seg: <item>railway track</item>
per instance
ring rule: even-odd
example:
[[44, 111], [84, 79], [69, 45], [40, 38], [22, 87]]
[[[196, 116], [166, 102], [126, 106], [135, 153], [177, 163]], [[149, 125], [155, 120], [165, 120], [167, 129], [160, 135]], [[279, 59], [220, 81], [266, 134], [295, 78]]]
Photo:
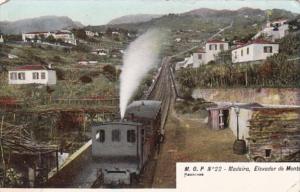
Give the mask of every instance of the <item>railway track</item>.
[[172, 87], [174, 87], [173, 83], [174, 83], [169, 63], [170, 63], [170, 59], [169, 57], [165, 57], [164, 59], [163, 57], [161, 68], [158, 75], [157, 75], [155, 80], [153, 84], [149, 89], [147, 94], [144, 98], [148, 100], [158, 100], [162, 102], [161, 111], [162, 116], [161, 119], [161, 132], [163, 135], [164, 131], [164, 127], [166, 123], [168, 115], [168, 114], [173, 96], [173, 92]]

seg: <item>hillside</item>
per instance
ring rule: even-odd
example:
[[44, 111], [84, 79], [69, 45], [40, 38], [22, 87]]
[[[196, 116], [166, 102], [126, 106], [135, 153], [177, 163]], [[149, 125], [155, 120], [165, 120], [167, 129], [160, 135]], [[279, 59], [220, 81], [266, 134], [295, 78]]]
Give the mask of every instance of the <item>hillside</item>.
[[108, 23], [108, 25], [112, 25], [128, 23], [137, 23], [150, 21], [150, 20], [161, 17], [162, 15], [145, 14], [137, 14], [133, 15], [128, 15], [116, 18], [112, 20]]
[[[179, 14], [171, 14], [165, 15], [161, 17], [152, 19], [146, 22], [134, 23], [111, 24], [100, 26], [93, 26], [92, 28], [96, 30], [103, 30], [109, 27], [119, 27], [131, 30], [136, 30], [143, 31], [153, 27], [160, 28], [168, 28], [174, 30], [184, 29], [191, 30], [201, 30], [210, 31], [210, 29], [214, 30], [224, 26], [229, 25], [233, 21], [236, 26], [241, 25], [251, 25], [256, 24], [258, 25], [266, 21], [266, 11], [258, 9], [247, 8], [243, 8], [236, 10], [217, 10], [202, 8], [200, 9], [196, 9], [185, 13]], [[270, 18], [272, 20], [284, 17], [289, 19], [295, 17], [295, 14], [285, 10], [273, 9]]]
[[41, 17], [28, 19], [26, 19], [10, 22], [0, 22], [0, 32], [4, 33], [5, 34], [18, 34], [26, 32], [41, 31], [50, 31], [63, 29], [68, 28], [73, 28], [84, 27], [81, 23], [74, 21], [68, 17], [62, 16], [64, 17], [52, 16], [45, 16]]

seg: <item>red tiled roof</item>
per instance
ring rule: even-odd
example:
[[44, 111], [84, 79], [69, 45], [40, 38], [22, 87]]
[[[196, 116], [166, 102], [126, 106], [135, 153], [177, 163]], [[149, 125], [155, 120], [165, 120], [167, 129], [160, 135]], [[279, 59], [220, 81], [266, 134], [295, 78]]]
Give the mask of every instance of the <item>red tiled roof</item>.
[[236, 47], [237, 48], [231, 49], [233, 50], [238, 49], [244, 47], [248, 45], [255, 44], [279, 44], [274, 42], [273, 42], [262, 39], [255, 39], [257, 40], [249, 41], [249, 42]]
[[225, 41], [217, 40], [208, 40], [207, 43], [227, 43]]
[[280, 19], [276, 20], [270, 22], [272, 23], [277, 22], [287, 21], [289, 19]]
[[54, 34], [72, 34], [69, 32], [63, 32], [59, 31], [61, 32], [57, 32]]
[[49, 33], [47, 32], [29, 32], [27, 33], [24, 34], [40, 34]]
[[25, 66], [20, 66], [15, 68], [14, 70], [48, 70], [48, 67], [41, 65], [23, 65]]
[[199, 49], [198, 48], [197, 53], [206, 53], [204, 49]]

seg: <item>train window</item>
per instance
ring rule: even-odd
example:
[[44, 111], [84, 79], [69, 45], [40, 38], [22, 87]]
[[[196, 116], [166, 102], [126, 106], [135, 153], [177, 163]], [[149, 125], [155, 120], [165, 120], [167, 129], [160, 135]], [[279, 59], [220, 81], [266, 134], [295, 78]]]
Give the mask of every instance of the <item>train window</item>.
[[120, 140], [120, 130], [114, 129], [116, 130], [112, 130], [112, 141], [115, 142], [119, 142]]
[[105, 131], [103, 130], [98, 130], [96, 134], [96, 140], [99, 142], [103, 143], [105, 140]]
[[135, 143], [136, 139], [136, 137], [135, 130], [127, 130], [127, 142], [131, 143]]

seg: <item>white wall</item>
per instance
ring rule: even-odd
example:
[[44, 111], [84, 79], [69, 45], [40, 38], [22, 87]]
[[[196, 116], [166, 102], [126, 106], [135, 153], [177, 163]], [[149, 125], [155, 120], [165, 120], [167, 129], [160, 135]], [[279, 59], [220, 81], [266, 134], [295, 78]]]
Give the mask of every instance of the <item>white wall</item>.
[[[56, 84], [56, 72], [53, 70], [36, 70], [28, 71], [30, 70], [23, 71], [19, 71], [19, 70], [17, 71], [9, 71], [8, 77], [9, 81], [9, 84], [39, 84], [52, 85]], [[25, 74], [25, 79], [23, 80], [16, 79], [14, 80], [11, 79], [10, 76], [11, 73], [21, 73], [24, 72]], [[35, 72], [39, 73], [39, 79], [33, 79], [33, 72]], [[44, 72], [45, 72], [45, 79], [41, 79], [41, 73]]]
[[[252, 59], [257, 60], [264, 60], [268, 57], [274, 55], [274, 54], [279, 52], [279, 45], [277, 44], [255, 44], [254, 47], [254, 52], [253, 56], [254, 58]], [[272, 46], [272, 53], [264, 53], [264, 47], [267, 46]]]
[[[232, 51], [232, 61], [233, 63], [240, 62], [253, 61], [255, 57], [254, 56], [254, 44], [250, 44], [250, 45], [239, 48]], [[247, 55], [247, 49], [249, 49], [249, 53]], [[243, 55], [242, 57], [241, 52], [243, 49]]]
[[[239, 121], [239, 139], [243, 139], [248, 143], [247, 139], [249, 136], [249, 121], [251, 118], [253, 112], [249, 109], [240, 108]], [[231, 107], [229, 111], [229, 118], [230, 116], [229, 122], [229, 126], [235, 136], [237, 136], [237, 117], [233, 107]]]
[[[233, 63], [244, 62], [261, 60], [265, 60], [266, 58], [275, 54], [279, 52], [279, 45], [277, 44], [251, 44], [246, 46], [232, 50], [232, 61]], [[272, 53], [264, 53], [264, 47], [267, 46], [272, 46]], [[247, 48], [249, 48], [249, 54], [247, 54]], [[243, 57], [241, 54], [241, 50], [243, 50]]]
[[[224, 48], [223, 51], [224, 49], [224, 51], [229, 49], [229, 47], [228, 43], [210, 43], [206, 43], [205, 48], [206, 53], [205, 54], [205, 59], [204, 64], [206, 64], [210, 62], [211, 61], [215, 60], [215, 58], [222, 50], [220, 49], [220, 45], [223, 44]], [[212, 45], [212, 50], [209, 49], [210, 45]], [[216, 44], [216, 48], [215, 46]]]
[[[203, 53], [193, 53], [193, 68], [196, 68], [200, 66], [201, 65], [205, 64], [205, 55], [207, 54]], [[199, 55], [202, 55], [202, 58], [200, 59], [199, 60]]]

